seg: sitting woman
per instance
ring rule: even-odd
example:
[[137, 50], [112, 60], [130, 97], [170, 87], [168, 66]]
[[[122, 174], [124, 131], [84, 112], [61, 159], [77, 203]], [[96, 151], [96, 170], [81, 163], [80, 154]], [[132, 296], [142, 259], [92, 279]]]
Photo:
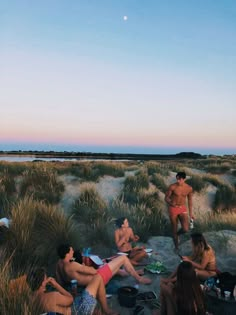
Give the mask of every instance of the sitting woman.
[[147, 257], [147, 253], [145, 251], [143, 247], [132, 247], [132, 242], [136, 242], [140, 239], [138, 235], [134, 235], [134, 233], [131, 227], [129, 227], [129, 223], [127, 218], [126, 217], [122, 217], [116, 220], [116, 222], [117, 229], [115, 231], [115, 242], [118, 249], [121, 252], [127, 253], [131, 263], [134, 265], [138, 265], [141, 260], [146, 257]]
[[182, 260], [185, 261], [191, 262], [200, 280], [206, 280], [207, 278], [216, 276], [216, 259], [215, 254], [213, 250], [209, 244], [208, 245], [204, 237], [201, 233], [192, 233], [191, 236], [193, 253], [192, 256], [182, 256]]
[[178, 267], [177, 272], [177, 281], [174, 283], [162, 278], [160, 286], [161, 307], [160, 312], [156, 311], [155, 315], [161, 314], [162, 315], [206, 315], [206, 310], [204, 297], [198, 278], [196, 277], [196, 273], [191, 263], [186, 261], [181, 263]]

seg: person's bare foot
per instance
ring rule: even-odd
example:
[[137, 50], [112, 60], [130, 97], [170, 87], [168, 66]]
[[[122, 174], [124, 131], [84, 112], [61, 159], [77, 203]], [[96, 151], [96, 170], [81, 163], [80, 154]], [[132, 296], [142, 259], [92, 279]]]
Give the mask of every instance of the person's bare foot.
[[151, 284], [152, 282], [152, 280], [148, 278], [144, 277], [140, 277], [139, 281], [138, 279], [139, 283], [144, 284]]
[[140, 276], [144, 275], [144, 269], [140, 269], [138, 270], [135, 271], [139, 274], [137, 275], [141, 275]]

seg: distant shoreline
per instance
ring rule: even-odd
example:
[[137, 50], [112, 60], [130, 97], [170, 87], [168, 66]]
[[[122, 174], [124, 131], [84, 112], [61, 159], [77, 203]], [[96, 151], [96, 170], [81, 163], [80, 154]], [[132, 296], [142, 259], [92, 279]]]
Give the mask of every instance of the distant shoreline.
[[88, 158], [89, 159], [122, 160], [120, 159], [129, 160], [156, 160], [191, 159], [205, 159], [207, 156], [192, 152], [182, 152], [175, 154], [145, 154], [123, 153], [104, 153], [82, 152], [70, 152], [66, 151], [62, 152], [50, 151], [0, 151], [0, 156], [5, 156], [26, 157], [30, 157], [39, 159], [40, 158], [57, 158], [72, 159], [70, 158], [84, 159]]

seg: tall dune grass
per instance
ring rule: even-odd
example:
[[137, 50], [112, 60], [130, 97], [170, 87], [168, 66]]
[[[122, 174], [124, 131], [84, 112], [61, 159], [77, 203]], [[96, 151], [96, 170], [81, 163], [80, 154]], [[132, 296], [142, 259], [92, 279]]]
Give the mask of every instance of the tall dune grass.
[[64, 190], [64, 186], [62, 182], [60, 182], [55, 171], [49, 168], [45, 168], [40, 165], [24, 172], [20, 187], [20, 196], [32, 195], [36, 200], [43, 201], [47, 203], [52, 204], [58, 203]]
[[31, 197], [26, 197], [13, 204], [11, 208], [11, 216], [12, 222], [9, 229], [6, 229], [7, 236], [3, 245], [5, 249], [5, 259], [11, 258], [12, 269], [16, 274], [20, 271], [27, 270], [31, 265], [38, 264], [45, 266], [50, 266], [51, 263], [57, 259], [56, 254], [56, 247], [62, 242], [68, 241], [71, 243], [78, 241], [76, 234], [76, 227], [71, 218], [66, 217], [64, 213], [52, 206], [49, 206], [42, 202], [36, 201]]

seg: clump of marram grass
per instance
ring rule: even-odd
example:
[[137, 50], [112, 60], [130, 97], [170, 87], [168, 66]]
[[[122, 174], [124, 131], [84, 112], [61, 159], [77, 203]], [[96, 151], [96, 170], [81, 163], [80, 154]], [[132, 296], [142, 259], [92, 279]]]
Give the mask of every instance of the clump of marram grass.
[[123, 177], [124, 175], [125, 167], [123, 163], [121, 162], [103, 161], [105, 162], [97, 162], [96, 164], [96, 168], [98, 171], [100, 176], [109, 175], [115, 177]]
[[140, 190], [144, 189], [148, 189], [149, 185], [149, 178], [147, 173], [142, 171], [140, 171], [135, 175], [126, 177], [121, 195], [124, 199], [124, 201], [130, 203], [130, 204], [134, 204], [137, 203], [137, 195]]
[[169, 175], [169, 171], [168, 166], [167, 166], [163, 163], [151, 161], [147, 161], [149, 162], [145, 162], [145, 166], [147, 169], [148, 175], [159, 174], [163, 176], [167, 176]]
[[150, 236], [155, 235], [164, 235], [166, 231], [168, 234], [170, 230], [169, 222], [165, 217], [163, 213], [164, 209], [161, 207], [155, 207], [150, 201], [146, 203], [139, 203], [134, 205], [130, 205], [123, 200], [122, 198], [118, 198], [112, 203], [110, 211], [114, 218], [115, 219], [121, 217], [127, 217], [130, 223], [130, 225], [133, 229], [140, 237], [140, 241], [143, 242], [147, 241]]
[[56, 173], [52, 169], [42, 168], [40, 166], [31, 169], [24, 172], [20, 187], [20, 196], [24, 196], [31, 195], [34, 199], [45, 202], [50, 204], [54, 204], [59, 202], [61, 197], [64, 190], [64, 186], [62, 182], [58, 178]]
[[74, 213], [75, 218], [79, 223], [92, 224], [99, 218], [103, 216], [105, 216], [107, 207], [106, 203], [98, 193], [94, 184], [92, 183], [85, 183], [80, 185], [80, 194], [79, 198], [75, 201], [72, 211], [73, 215]]
[[67, 165], [66, 167], [60, 169], [60, 174], [66, 174], [70, 173], [70, 174], [80, 178], [83, 181], [92, 181], [96, 182], [101, 177], [105, 175], [107, 175], [115, 177], [123, 177], [124, 173], [127, 168], [127, 167], [124, 163], [120, 162], [106, 161], [98, 161], [100, 162], [88, 161], [84, 162], [84, 161], [80, 162], [68, 164]]
[[11, 216], [12, 222], [8, 230], [6, 230], [7, 236], [3, 245], [2, 245], [5, 250], [5, 258], [11, 257], [12, 270], [17, 274], [19, 270], [27, 270], [30, 265], [37, 264], [47, 266], [56, 260], [56, 247], [62, 242], [76, 243], [77, 239], [75, 226], [71, 219], [65, 216], [60, 210], [55, 208], [56, 207], [46, 205], [45, 203], [36, 201], [31, 198], [26, 197], [12, 205], [11, 210]]
[[211, 211], [211, 212], [204, 213], [204, 215], [199, 215], [195, 221], [195, 226], [196, 230], [200, 230], [203, 232], [216, 231], [225, 230], [229, 230], [236, 231], [236, 213], [228, 211], [229, 212], [220, 212], [216, 213]]
[[203, 180], [206, 182], [210, 183], [216, 187], [218, 187], [224, 184], [224, 181], [223, 183], [222, 179], [219, 178], [218, 175], [207, 174], [203, 174], [205, 175], [202, 175]]
[[215, 174], [222, 174], [227, 172], [231, 170], [232, 164], [229, 163], [224, 160], [217, 159], [217, 160], [211, 162], [213, 163], [207, 163], [209, 164], [205, 165], [204, 170], [205, 170], [210, 173]]
[[215, 196], [214, 204], [213, 205], [213, 209], [216, 211], [224, 211], [235, 210], [236, 208], [236, 191], [234, 187], [227, 185], [220, 185], [217, 189]]
[[206, 184], [202, 177], [203, 176], [197, 175], [192, 175], [191, 177], [186, 180], [186, 183], [190, 185], [193, 189], [193, 191], [198, 192], [199, 192], [205, 188]]
[[20, 278], [17, 280], [10, 279], [12, 278], [11, 272], [2, 264], [0, 274], [0, 315], [5, 315], [9, 314], [16, 315], [30, 315], [41, 314], [43, 310], [37, 300], [33, 298], [32, 293], [29, 288], [26, 282], [24, 277]]
[[0, 208], [6, 209], [7, 207], [8, 209], [8, 202], [13, 201], [15, 197], [16, 193], [16, 186], [14, 176], [13, 176], [9, 174], [7, 169], [6, 169], [1, 173], [0, 174]]
[[158, 174], [153, 174], [150, 179], [151, 183], [155, 185], [158, 189], [164, 193], [166, 192], [168, 187], [167, 186], [164, 180], [162, 175]]
[[11, 162], [0, 161], [0, 173], [7, 172], [10, 176], [14, 177], [17, 176], [22, 175], [22, 174], [25, 170], [29, 168], [30, 164], [29, 163], [25, 163]]

